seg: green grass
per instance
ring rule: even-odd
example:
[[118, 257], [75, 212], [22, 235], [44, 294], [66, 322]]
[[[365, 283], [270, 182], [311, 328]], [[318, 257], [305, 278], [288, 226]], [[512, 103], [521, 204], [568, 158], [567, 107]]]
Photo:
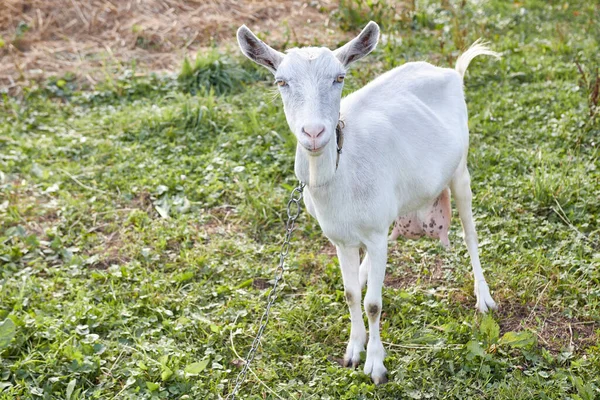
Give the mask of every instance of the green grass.
[[[0, 399], [138, 399], [149, 398], [216, 399], [228, 392], [252, 340], [268, 291], [263, 286], [273, 275], [284, 230], [285, 202], [294, 182], [293, 169], [294, 140], [267, 78], [241, 62], [233, 48], [223, 63], [217, 63], [216, 51], [197, 62], [182, 79], [172, 76], [137, 77], [131, 73], [111, 78], [93, 90], [81, 91], [71, 79], [54, 80], [19, 99], [2, 96], [0, 107]], [[354, 90], [382, 71], [410, 60], [426, 59], [450, 67], [464, 46], [483, 36], [504, 56], [500, 62], [482, 58], [471, 65], [465, 81], [471, 128], [470, 165], [482, 262], [500, 310], [485, 318], [475, 313], [468, 256], [456, 217], [451, 230], [452, 251], [445, 252], [432, 241], [399, 242], [390, 248], [382, 333], [388, 352], [389, 383], [376, 388], [362, 372], [341, 368], [335, 361], [343, 356], [350, 326], [338, 264], [315, 222], [304, 213], [299, 220], [283, 288], [255, 362], [242, 391], [249, 399], [395, 399], [399, 398], [592, 399], [600, 397], [600, 172], [598, 156], [599, 120], [590, 116], [590, 90], [581, 81], [576, 59], [590, 76], [599, 65], [600, 9], [592, 2], [483, 2], [442, 6], [418, 1], [414, 10], [395, 17], [375, 6], [386, 33], [396, 36], [354, 69], [347, 79], [347, 90]], [[343, 29], [356, 30], [373, 12], [360, 1], [338, 11], [336, 19], [351, 14]]]

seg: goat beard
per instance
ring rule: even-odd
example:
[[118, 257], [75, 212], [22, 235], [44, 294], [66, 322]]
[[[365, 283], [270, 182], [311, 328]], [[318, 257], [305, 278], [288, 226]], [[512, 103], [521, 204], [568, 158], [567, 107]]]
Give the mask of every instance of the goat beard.
[[316, 185], [317, 173], [317, 157], [312, 157], [308, 156], [309, 164], [309, 186], [311, 187], [315, 187]]

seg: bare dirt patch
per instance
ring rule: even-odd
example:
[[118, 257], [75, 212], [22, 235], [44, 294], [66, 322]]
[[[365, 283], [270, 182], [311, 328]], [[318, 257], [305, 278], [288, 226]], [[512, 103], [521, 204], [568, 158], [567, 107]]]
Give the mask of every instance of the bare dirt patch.
[[536, 334], [540, 345], [553, 353], [557, 353], [564, 349], [574, 351], [583, 349], [597, 342], [597, 336], [596, 332], [600, 327], [595, 321], [587, 321], [570, 318], [558, 309], [547, 308], [540, 304], [524, 304], [512, 303], [503, 301], [497, 312], [501, 333], [528, 329]]
[[0, 38], [5, 43], [0, 49], [0, 87], [7, 87], [13, 91], [32, 80], [42, 80], [50, 76], [63, 76], [69, 72], [93, 85], [107, 74], [131, 65], [134, 59], [139, 72], [177, 70], [185, 54], [192, 54], [206, 46], [235, 43], [235, 31], [242, 24], [246, 24], [277, 45], [327, 43], [334, 33], [340, 38], [330, 22], [330, 14], [337, 4], [332, 0], [294, 1], [260, 0], [72, 0], [3, 0], [0, 15]]
[[91, 269], [102, 270], [107, 270], [110, 266], [115, 265], [120, 265], [128, 262], [129, 260], [130, 259], [120, 258], [109, 258], [111, 257], [104, 259], [100, 260], [97, 262], [90, 264], [89, 268]]
[[[562, 309], [547, 307], [540, 302], [536, 304], [531, 303], [525, 304], [515, 303], [505, 299], [499, 299], [499, 309], [494, 314], [500, 326], [501, 334], [512, 331], [530, 330], [537, 336], [539, 345], [555, 354], [564, 350], [579, 351], [597, 343], [600, 326], [597, 322], [589, 320], [583, 320], [566, 316]], [[419, 285], [432, 288], [446, 283], [443, 272], [443, 258], [436, 257], [429, 270], [424, 273], [412, 270], [407, 263], [403, 262], [387, 273], [384, 282], [385, 286], [397, 289], [405, 289]], [[450, 303], [462, 304], [468, 308], [472, 308], [476, 302], [474, 296], [467, 294], [462, 290], [456, 290], [449, 293]]]
[[436, 257], [426, 273], [417, 273], [411, 269], [408, 265], [403, 264], [386, 274], [384, 281], [385, 286], [397, 289], [405, 289], [413, 286], [418, 283], [430, 287], [437, 286], [444, 283], [443, 274], [443, 259]]
[[240, 226], [241, 222], [239, 218], [235, 218], [237, 213], [235, 207], [230, 205], [222, 205], [224, 206], [215, 207], [204, 212], [202, 216], [203, 222], [199, 227], [200, 230], [203, 230], [205, 235], [209, 238], [214, 235], [222, 235], [220, 236], [233, 235], [242, 232], [244, 227]]
[[265, 278], [254, 278], [252, 283], [252, 287], [259, 290], [263, 290], [268, 288], [272, 285], [269, 284], [269, 280]]
[[107, 225], [100, 225], [96, 232], [99, 239], [99, 244], [90, 249], [85, 253], [92, 258], [93, 261], [89, 264], [89, 268], [94, 269], [106, 270], [112, 265], [120, 265], [131, 261], [131, 258], [123, 253], [127, 239], [124, 238], [124, 231], [118, 229], [110, 232], [105, 229]]
[[46, 230], [50, 230], [61, 222], [60, 210], [56, 201], [47, 193], [45, 193], [38, 187], [30, 185], [27, 180], [19, 176], [15, 176], [7, 183], [5, 191], [0, 192], [0, 219], [7, 210], [10, 205], [18, 205], [20, 210], [20, 223], [26, 228], [28, 232], [34, 233], [39, 238], [43, 240], [47, 240]]
[[327, 243], [319, 250], [319, 254], [324, 254], [332, 258], [337, 256], [337, 251], [335, 247], [331, 242], [327, 241]]
[[149, 213], [153, 210], [153, 206], [152, 197], [150, 193], [146, 191], [141, 192], [136, 194], [136, 196], [132, 199], [132, 203], [133, 207]]

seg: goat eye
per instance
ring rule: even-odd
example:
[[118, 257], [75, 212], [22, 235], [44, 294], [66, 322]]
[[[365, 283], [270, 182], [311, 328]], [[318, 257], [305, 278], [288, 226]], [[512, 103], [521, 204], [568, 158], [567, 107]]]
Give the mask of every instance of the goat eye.
[[286, 86], [287, 86], [287, 82], [283, 80], [277, 80], [275, 83], [279, 86], [281, 87]]
[[340, 83], [342, 83], [344, 80], [345, 76], [344, 75], [340, 75], [336, 78], [335, 82]]

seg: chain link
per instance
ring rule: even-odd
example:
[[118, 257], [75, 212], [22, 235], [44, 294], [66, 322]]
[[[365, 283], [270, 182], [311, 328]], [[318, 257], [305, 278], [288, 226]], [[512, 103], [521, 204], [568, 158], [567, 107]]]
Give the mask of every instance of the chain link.
[[303, 195], [304, 183], [299, 182], [298, 186], [291, 192], [290, 198], [287, 204], [287, 216], [286, 229], [284, 241], [281, 247], [278, 266], [276, 270], [274, 283], [268, 295], [266, 308], [260, 320], [258, 330], [251, 347], [247, 354], [244, 364], [235, 381], [235, 385], [233, 389], [226, 398], [226, 400], [234, 400], [240, 387], [244, 382], [250, 365], [256, 354], [262, 336], [269, 319], [270, 310], [276, 300], [278, 293], [277, 294], [278, 285], [282, 278], [285, 270], [284, 263], [290, 249], [290, 241], [296, 220], [300, 214], [301, 210], [301, 202]]

